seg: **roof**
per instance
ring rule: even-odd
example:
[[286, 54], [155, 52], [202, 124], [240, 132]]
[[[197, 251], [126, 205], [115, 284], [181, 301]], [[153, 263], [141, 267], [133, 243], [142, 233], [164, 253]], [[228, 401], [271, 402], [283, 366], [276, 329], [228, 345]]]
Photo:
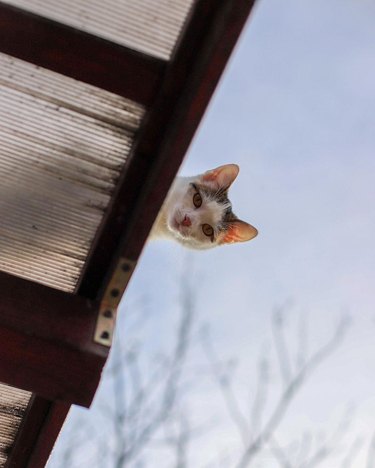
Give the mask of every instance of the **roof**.
[[0, 304], [0, 391], [0, 463], [9, 467], [37, 467], [44, 466], [71, 404], [89, 406], [95, 393], [110, 347], [118, 302], [135, 267], [149, 232], [210, 99], [253, 4], [253, 0], [199, 0], [195, 2], [176, 0], [173, 5], [167, 0], [118, 1], [80, 0], [10, 0], [0, 3], [0, 160], [1, 191], [0, 282], [3, 292]]

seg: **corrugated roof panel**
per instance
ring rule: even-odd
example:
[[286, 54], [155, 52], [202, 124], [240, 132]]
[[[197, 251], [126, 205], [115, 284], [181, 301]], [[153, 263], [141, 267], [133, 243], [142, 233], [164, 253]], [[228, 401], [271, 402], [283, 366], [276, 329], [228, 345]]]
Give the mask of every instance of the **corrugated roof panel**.
[[4, 466], [10, 449], [13, 444], [16, 434], [32, 394], [29, 392], [12, 387], [4, 384], [0, 384], [0, 466]]
[[75, 287], [94, 237], [132, 144], [134, 133], [139, 125], [144, 112], [142, 107], [123, 98], [10, 57], [0, 53], [0, 176], [1, 180], [0, 197], [0, 269], [7, 272], [59, 289], [71, 292]]
[[165, 59], [170, 57], [182, 27], [194, 0], [105, 0], [48, 0], [7, 0], [4, 2], [63, 23], [148, 54]]

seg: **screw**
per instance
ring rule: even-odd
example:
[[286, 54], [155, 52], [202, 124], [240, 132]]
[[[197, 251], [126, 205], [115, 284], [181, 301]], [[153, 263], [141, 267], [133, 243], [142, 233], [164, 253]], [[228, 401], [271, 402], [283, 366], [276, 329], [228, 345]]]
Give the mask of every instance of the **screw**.
[[108, 331], [103, 331], [100, 337], [101, 339], [105, 340], [109, 340], [110, 335]]

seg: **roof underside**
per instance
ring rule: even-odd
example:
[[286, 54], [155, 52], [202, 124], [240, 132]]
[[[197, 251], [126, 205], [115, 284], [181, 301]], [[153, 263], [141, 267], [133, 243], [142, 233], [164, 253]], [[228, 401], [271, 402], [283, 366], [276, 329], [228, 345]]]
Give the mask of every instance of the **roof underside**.
[[203, 114], [253, 4], [253, 0], [197, 0], [142, 0], [135, 2], [131, 0], [9, 0], [0, 2], [0, 165], [1, 188], [0, 283], [4, 292], [0, 306], [0, 380], [8, 384], [0, 384], [0, 467], [43, 467], [71, 404], [90, 405], [109, 349], [93, 340], [100, 305], [120, 259], [133, 265], [137, 261], [149, 231]]
[[104, 2], [100, 0], [43, 0], [7, 0], [6, 3], [22, 8], [31, 12], [103, 38], [146, 54], [168, 60], [171, 55], [183, 24], [192, 4], [192, 0], [140, 0], [134, 1], [108, 0]]
[[0, 177], [2, 181], [2, 196], [0, 202], [2, 229], [0, 240], [0, 270], [69, 292], [74, 291], [95, 235], [105, 213], [144, 113], [143, 107], [124, 98], [0, 53]]

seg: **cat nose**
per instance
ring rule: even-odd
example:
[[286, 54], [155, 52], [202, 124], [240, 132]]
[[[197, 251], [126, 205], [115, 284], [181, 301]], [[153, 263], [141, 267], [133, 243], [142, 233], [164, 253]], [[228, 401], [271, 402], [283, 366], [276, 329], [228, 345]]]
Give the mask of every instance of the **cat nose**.
[[182, 225], [187, 227], [190, 226], [192, 225], [190, 224], [192, 224], [190, 219], [186, 214], [185, 216], [181, 223]]

